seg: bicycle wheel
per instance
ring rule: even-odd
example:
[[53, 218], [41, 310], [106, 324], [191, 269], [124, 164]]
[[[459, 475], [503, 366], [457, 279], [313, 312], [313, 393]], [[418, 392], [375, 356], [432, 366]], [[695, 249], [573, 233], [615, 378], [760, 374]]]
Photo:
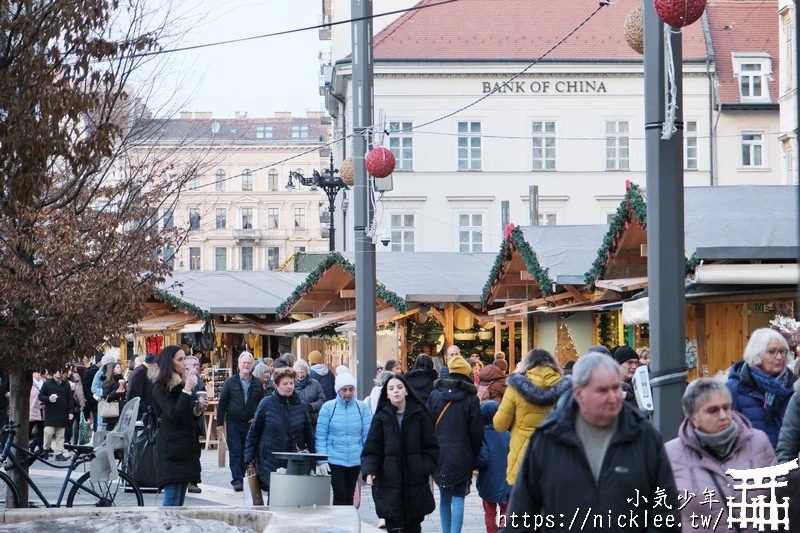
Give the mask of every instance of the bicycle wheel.
[[4, 508], [7, 509], [20, 507], [20, 498], [18, 490], [14, 483], [7, 474], [0, 472], [0, 509]]
[[143, 507], [144, 499], [140, 489], [130, 476], [122, 471], [118, 471], [118, 479], [94, 482], [90, 478], [90, 472], [85, 472], [72, 486], [67, 498], [66, 507]]

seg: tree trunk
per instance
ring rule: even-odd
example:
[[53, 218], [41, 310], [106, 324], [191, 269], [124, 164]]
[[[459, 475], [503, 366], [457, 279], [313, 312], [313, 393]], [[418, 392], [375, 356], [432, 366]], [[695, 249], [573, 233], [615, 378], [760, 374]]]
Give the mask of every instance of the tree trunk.
[[[31, 371], [11, 370], [10, 377], [9, 420], [20, 425], [17, 429], [15, 441], [22, 446], [28, 448], [29, 438], [29, 409], [31, 388], [33, 384]], [[7, 472], [16, 485], [20, 496], [21, 507], [27, 507], [28, 499], [28, 484], [18, 469], [12, 468]], [[17, 457], [23, 465], [26, 473], [28, 469], [26, 458], [16, 451]], [[6, 493], [6, 507], [10, 507], [13, 502], [12, 496]]]

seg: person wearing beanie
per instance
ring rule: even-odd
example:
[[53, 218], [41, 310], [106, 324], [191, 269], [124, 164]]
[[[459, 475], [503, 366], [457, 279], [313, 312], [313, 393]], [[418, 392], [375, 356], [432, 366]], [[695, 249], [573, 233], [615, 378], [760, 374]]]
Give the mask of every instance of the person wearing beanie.
[[508, 369], [508, 364], [504, 358], [495, 358], [492, 364], [500, 369], [503, 373], [507, 373]]
[[465, 497], [468, 493], [472, 479], [473, 465], [482, 445], [484, 434], [477, 389], [472, 380], [470, 364], [461, 356], [454, 356], [448, 360], [449, 375], [436, 381], [428, 401], [435, 425], [435, 434], [439, 447], [439, 461], [433, 478], [440, 491], [440, 517], [443, 531], [451, 533], [460, 533], [463, 522]]
[[356, 398], [356, 380], [349, 371], [340, 371], [335, 378], [334, 385], [336, 397], [324, 403], [319, 413], [316, 430], [316, 453], [329, 456], [327, 462], [319, 463], [317, 467], [317, 475], [330, 475], [333, 494], [333, 505], [353, 505], [361, 466], [361, 454], [368, 435], [372, 417], [371, 411], [365, 403]]
[[498, 507], [501, 516], [506, 516], [506, 510], [511, 489], [506, 480], [507, 460], [511, 435], [508, 431], [498, 432], [493, 428], [493, 419], [499, 407], [499, 402], [488, 400], [481, 405], [481, 411], [484, 433], [483, 443], [476, 462], [478, 473], [476, 483], [478, 494], [483, 503], [485, 525], [487, 533], [498, 533]]
[[[117, 361], [116, 356], [112, 353], [107, 353], [101, 358], [99, 369], [94, 376], [91, 385], [91, 390], [92, 398], [96, 401], [99, 407], [99, 402], [105, 398], [103, 383], [106, 379], [107, 375], [113, 374]], [[98, 412], [96, 418], [98, 424], [105, 424], [105, 422]]]
[[350, 373], [350, 371], [348, 367], [344, 365], [340, 365], [336, 367], [335, 371], [337, 376], [343, 373]]
[[146, 356], [143, 364], [138, 367], [130, 374], [128, 382], [128, 399], [140, 398], [140, 401], [137, 416], [137, 420], [141, 420], [145, 412], [153, 405], [152, 396], [152, 383], [148, 377], [148, 373], [156, 358], [151, 353]]
[[638, 407], [632, 383], [632, 379], [637, 367], [639, 366], [639, 357], [636, 351], [628, 345], [622, 345], [615, 348], [611, 351], [612, 356], [620, 366], [620, 377], [623, 389], [625, 393], [625, 400], [630, 403], [635, 407]]
[[326, 401], [334, 399], [336, 395], [334, 384], [334, 378], [333, 374], [330, 370], [324, 363], [324, 359], [322, 353], [315, 349], [308, 354], [309, 376], [318, 382], [322, 388]]

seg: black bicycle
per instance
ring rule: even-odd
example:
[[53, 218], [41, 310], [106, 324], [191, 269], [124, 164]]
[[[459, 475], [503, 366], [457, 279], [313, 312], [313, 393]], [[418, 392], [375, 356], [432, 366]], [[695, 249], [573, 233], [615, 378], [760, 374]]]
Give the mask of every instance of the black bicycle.
[[[0, 458], [6, 470], [17, 469], [27, 482], [30, 489], [35, 492], [45, 507], [61, 507], [64, 496], [68, 489], [65, 507], [144, 507], [144, 500], [141, 490], [132, 478], [121, 470], [116, 471], [118, 478], [113, 480], [93, 481], [88, 470], [76, 479], [71, 478], [78, 466], [89, 464], [96, 456], [93, 446], [77, 446], [64, 444], [66, 450], [73, 452], [71, 460], [68, 464], [49, 462], [46, 457], [33, 452], [15, 442], [16, 430], [20, 426], [11, 422], [1, 430], [7, 435]], [[12, 450], [22, 453], [29, 465], [39, 462], [56, 469], [66, 469], [66, 474], [57, 499], [54, 503], [49, 502]], [[18, 488], [7, 473], [0, 471], [0, 508], [17, 508], [21, 506]], [[28, 501], [28, 507], [37, 507], [36, 502]]]

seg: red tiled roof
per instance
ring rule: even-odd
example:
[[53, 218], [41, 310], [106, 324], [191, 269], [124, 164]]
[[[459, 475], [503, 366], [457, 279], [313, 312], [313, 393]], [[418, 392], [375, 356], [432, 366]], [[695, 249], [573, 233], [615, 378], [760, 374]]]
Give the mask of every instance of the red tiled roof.
[[779, 94], [779, 33], [778, 0], [751, 1], [743, 0], [712, 0], [707, 7], [715, 59], [716, 70], [719, 81], [718, 96], [720, 103], [740, 103], [738, 80], [733, 73], [732, 54], [737, 52], [768, 53], [772, 59], [773, 78], [767, 84], [772, 102], [777, 101]]
[[[460, 0], [452, 3], [408, 12], [381, 31], [374, 39], [374, 55], [376, 59], [534, 59], [540, 56], [582, 22], [599, 5], [595, 0]], [[624, 35], [624, 23], [629, 12], [641, 4], [641, 0], [617, 0], [614, 4], [604, 7], [584, 26], [548, 56], [549, 59], [578, 59], [582, 60], [603, 59], [643, 59], [627, 45]], [[686, 29], [683, 36], [683, 59], [705, 59], [707, 54], [701, 22], [697, 22]], [[439, 0], [422, 0], [419, 5], [434, 3]]]

